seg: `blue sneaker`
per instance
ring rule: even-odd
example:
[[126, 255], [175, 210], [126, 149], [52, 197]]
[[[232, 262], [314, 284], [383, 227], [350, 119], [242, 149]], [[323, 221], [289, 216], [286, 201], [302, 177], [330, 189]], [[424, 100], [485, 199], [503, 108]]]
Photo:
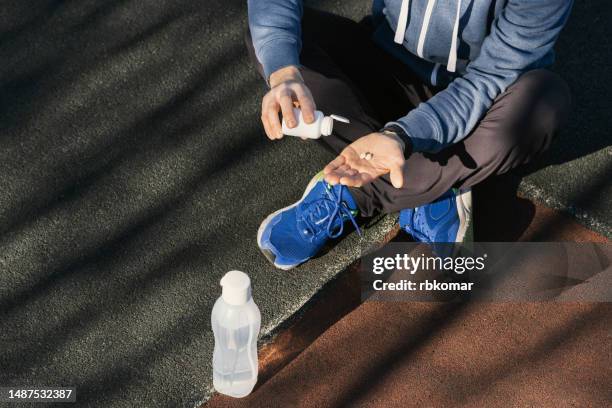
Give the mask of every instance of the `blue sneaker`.
[[358, 207], [348, 189], [342, 185], [331, 186], [324, 181], [323, 172], [319, 172], [309, 183], [301, 199], [295, 203], [271, 214], [264, 220], [259, 228], [257, 237], [258, 245], [264, 255], [279, 269], [288, 270], [306, 261], [316, 255], [328, 240], [339, 237], [343, 232], [345, 222], [350, 220], [360, 235], [361, 233], [355, 219], [358, 213]]
[[428, 243], [441, 243], [464, 242], [467, 236], [471, 236], [471, 215], [472, 203], [471, 190], [462, 190], [452, 189], [433, 202], [413, 209], [405, 209], [400, 212], [399, 221], [400, 227], [418, 241]]

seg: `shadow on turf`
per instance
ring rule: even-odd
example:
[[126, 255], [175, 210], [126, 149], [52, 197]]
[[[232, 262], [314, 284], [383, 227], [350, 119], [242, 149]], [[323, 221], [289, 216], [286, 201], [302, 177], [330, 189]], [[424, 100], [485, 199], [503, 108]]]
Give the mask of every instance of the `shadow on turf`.
[[[4, 112], [0, 123], [7, 129], [14, 128], [23, 143], [38, 143], [28, 129], [28, 123], [17, 119], [25, 116], [35, 123], [37, 132], [51, 139], [59, 132], [63, 138], [99, 138], [98, 129], [110, 128], [108, 136], [96, 151], [86, 150], [77, 153], [83, 160], [76, 162], [70, 157], [76, 153], [68, 150], [64, 162], [57, 166], [54, 173], [63, 173], [63, 167], [70, 167], [70, 172], [61, 178], [61, 184], [52, 191], [48, 191], [48, 185], [42, 184], [28, 195], [14, 197], [9, 208], [3, 210], [7, 220], [0, 219], [0, 232], [7, 234], [30, 220], [32, 215], [44, 212], [59, 202], [64, 201], [73, 190], [94, 181], [110, 169], [111, 164], [117, 164], [131, 155], [152, 148], [160, 150], [171, 147], [180, 140], [179, 136], [199, 127], [224, 113], [224, 109], [216, 107], [196, 112], [189, 111], [191, 103], [215, 83], [220, 75], [229, 65], [243, 63], [244, 51], [242, 44], [235, 44], [218, 58], [197, 69], [198, 75], [191, 81], [156, 100], [157, 104], [140, 102], [158, 93], [156, 76], [158, 69], [149, 67], [138, 75], [147, 75], [151, 77], [149, 89], [134, 96], [134, 102], [128, 104], [129, 114], [124, 115], [124, 129], [115, 129], [116, 119], [111, 115], [90, 128], [76, 128], [69, 117], [69, 112], [61, 112], [65, 118], [59, 121], [56, 114], [51, 118], [36, 111], [37, 105], [27, 102], [41, 92], [38, 83], [54, 76], [54, 65], [62, 60], [58, 54], [33, 71], [28, 71], [26, 65], [17, 76], [4, 75], [0, 91], [0, 112]], [[98, 53], [107, 53], [109, 60], [121, 53], [137, 53], [148, 46], [146, 38], [157, 33], [146, 27], [144, 31], [138, 33], [128, 39], [119, 41], [107, 51], [101, 45], [98, 49], [89, 47], [83, 60], [89, 60]], [[227, 92], [222, 96], [235, 104], [252, 93], [257, 84], [254, 80], [238, 91]], [[75, 74], [54, 79], [54, 87], [70, 89], [79, 78]], [[56, 108], [63, 103], [61, 92], [49, 95], [43, 94], [49, 106]], [[110, 99], [116, 90], [112, 87], [99, 87], [94, 99]], [[185, 16], [174, 14], [153, 25], [160, 30], [167, 28], [169, 23]], [[189, 120], [183, 119], [180, 127], [168, 128], [166, 122], [174, 116], [184, 116], [187, 111]], [[165, 65], [174, 55], [159, 55], [153, 60], [157, 66]], [[88, 65], [86, 69], [95, 69], [104, 62], [96, 57]], [[178, 73], [172, 79], [180, 82], [182, 73]], [[174, 34], [182, 25], [169, 27]], [[197, 47], [200, 42], [192, 41], [190, 46]], [[232, 160], [232, 154], [228, 155], [221, 160]], [[56, 45], [60, 50], [63, 45], [58, 39]], [[36, 186], [35, 179], [30, 187]], [[129, 82], [131, 78], [122, 78]]]

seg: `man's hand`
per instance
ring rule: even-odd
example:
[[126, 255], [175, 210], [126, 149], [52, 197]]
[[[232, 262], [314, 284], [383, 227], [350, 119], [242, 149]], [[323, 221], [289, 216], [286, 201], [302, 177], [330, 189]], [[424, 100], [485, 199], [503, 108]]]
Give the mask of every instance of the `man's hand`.
[[[357, 140], [345, 148], [336, 159], [331, 162], [324, 168], [325, 180], [331, 184], [342, 184], [347, 186], [358, 187], [368, 183], [385, 174], [390, 173], [390, 179], [393, 186], [400, 189], [403, 185], [403, 167], [405, 162], [404, 153], [404, 143], [397, 135], [390, 133], [372, 133]], [[368, 152], [372, 155], [370, 161], [364, 157]]]
[[289, 66], [280, 69], [272, 73], [269, 79], [271, 90], [263, 97], [261, 118], [267, 137], [273, 140], [283, 138], [281, 123], [279, 119], [279, 113], [280, 111], [288, 127], [293, 129], [298, 123], [293, 111], [294, 105], [299, 106], [302, 111], [303, 120], [307, 123], [312, 123], [315, 118], [314, 113], [316, 109], [310, 90], [307, 88], [299, 71], [296, 66]]

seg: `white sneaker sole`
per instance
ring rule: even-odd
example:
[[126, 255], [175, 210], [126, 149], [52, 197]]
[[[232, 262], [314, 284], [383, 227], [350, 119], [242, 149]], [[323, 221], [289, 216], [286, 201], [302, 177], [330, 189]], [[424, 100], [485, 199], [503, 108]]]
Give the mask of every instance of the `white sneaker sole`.
[[460, 220], [460, 224], [458, 229], [456, 241], [460, 243], [464, 240], [467, 230], [471, 223], [472, 196], [471, 189], [466, 189], [468, 190], [460, 191], [455, 200], [458, 214]]

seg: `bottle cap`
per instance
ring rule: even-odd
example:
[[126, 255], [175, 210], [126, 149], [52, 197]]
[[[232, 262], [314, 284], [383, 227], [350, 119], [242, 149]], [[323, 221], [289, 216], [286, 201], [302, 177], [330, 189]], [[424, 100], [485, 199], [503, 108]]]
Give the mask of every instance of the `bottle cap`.
[[226, 273], [220, 281], [222, 288], [222, 297], [225, 302], [231, 305], [243, 305], [251, 299], [251, 289], [250, 278], [243, 272], [234, 270]]
[[324, 136], [328, 136], [332, 133], [333, 127], [333, 119], [330, 117], [325, 117], [322, 119], [321, 126], [321, 135]]
[[338, 115], [333, 114], [331, 115], [323, 118], [321, 125], [321, 132], [322, 136], [328, 136], [332, 133], [333, 127], [333, 121], [336, 120], [345, 123], [350, 123], [349, 119], [346, 118]]

